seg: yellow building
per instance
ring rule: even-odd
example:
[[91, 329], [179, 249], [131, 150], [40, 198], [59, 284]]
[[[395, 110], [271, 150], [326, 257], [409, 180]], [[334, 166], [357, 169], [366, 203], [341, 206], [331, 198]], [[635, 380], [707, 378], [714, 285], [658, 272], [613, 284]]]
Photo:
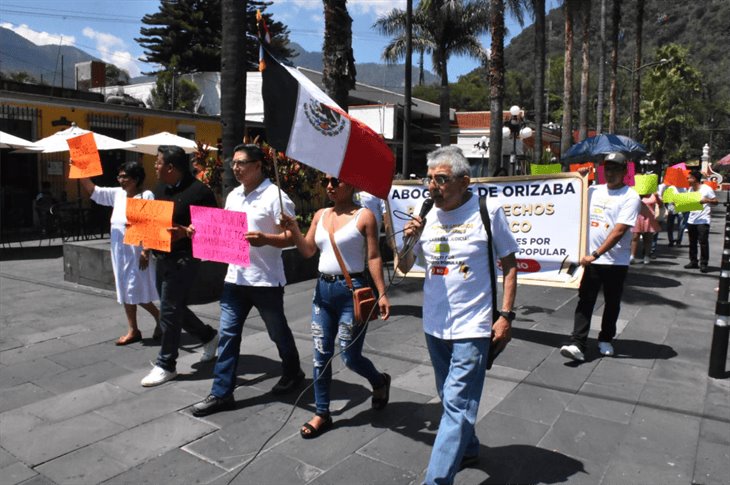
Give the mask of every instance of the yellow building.
[[[216, 146], [221, 138], [220, 117], [150, 109], [133, 106], [105, 103], [103, 95], [45, 86], [22, 86], [24, 91], [31, 90], [35, 93], [16, 91], [18, 84], [3, 81], [0, 90], [0, 130], [33, 141], [41, 139], [67, 128], [73, 123], [82, 128], [125, 141], [165, 131]], [[85, 194], [79, 194], [77, 181], [68, 179], [68, 152], [51, 154], [21, 154], [3, 148], [0, 152], [0, 223], [4, 234], [31, 229], [38, 224], [38, 217], [34, 210], [34, 201], [44, 181], [50, 183], [51, 193], [55, 199], [73, 201], [82, 198], [82, 204], [88, 205]], [[147, 189], [155, 185], [154, 156], [121, 150], [100, 151], [104, 175], [93, 179], [96, 184], [104, 186], [116, 186], [117, 166], [126, 161], [139, 161], [143, 163], [147, 177], [144, 184]]]

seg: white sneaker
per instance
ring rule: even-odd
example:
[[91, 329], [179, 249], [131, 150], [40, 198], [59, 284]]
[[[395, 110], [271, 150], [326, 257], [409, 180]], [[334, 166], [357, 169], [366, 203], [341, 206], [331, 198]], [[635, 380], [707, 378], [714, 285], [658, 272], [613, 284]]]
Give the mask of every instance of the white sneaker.
[[216, 355], [218, 339], [216, 334], [216, 336], [202, 346], [202, 353], [199, 362], [202, 363], [211, 361], [215, 359]]
[[647, 265], [650, 264], [651, 260], [650, 262], [650, 258], [649, 256], [645, 256], [643, 260], [643, 264]]
[[584, 353], [574, 344], [569, 345], [565, 345], [561, 347], [560, 352], [563, 356], [580, 362], [585, 361]]
[[141, 385], [145, 387], [151, 387], [156, 386], [168, 381], [175, 379], [178, 375], [176, 371], [171, 372], [164, 369], [160, 367], [155, 365], [148, 375], [141, 380]]
[[613, 356], [614, 354], [614, 349], [611, 343], [609, 342], [598, 342], [598, 346], [600, 354], [604, 356]]
[[632, 264], [636, 264], [636, 261], [634, 257], [632, 256], [631, 255], [629, 263]]

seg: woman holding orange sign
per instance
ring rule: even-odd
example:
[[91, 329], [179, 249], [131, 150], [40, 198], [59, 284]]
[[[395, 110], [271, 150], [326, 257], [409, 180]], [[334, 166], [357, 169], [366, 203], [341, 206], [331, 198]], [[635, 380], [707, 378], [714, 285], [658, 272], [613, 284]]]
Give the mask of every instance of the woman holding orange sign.
[[142, 336], [137, 323], [137, 305], [141, 306], [154, 318], [156, 323], [153, 338], [158, 340], [161, 333], [158, 323], [159, 319], [159, 310], [153, 302], [159, 299], [155, 284], [155, 267], [150, 262], [149, 252], [138, 246], [127, 245], [123, 243], [127, 224], [126, 213], [127, 198], [155, 199], [151, 191], [142, 189], [145, 173], [143, 167], [138, 162], [126, 162], [120, 166], [117, 177], [120, 187], [98, 187], [88, 178], [79, 179], [81, 184], [90, 195], [92, 200], [100, 205], [113, 207], [111, 218], [111, 256], [118, 302], [124, 305], [129, 331], [116, 341], [116, 345], [127, 345], [141, 340]]

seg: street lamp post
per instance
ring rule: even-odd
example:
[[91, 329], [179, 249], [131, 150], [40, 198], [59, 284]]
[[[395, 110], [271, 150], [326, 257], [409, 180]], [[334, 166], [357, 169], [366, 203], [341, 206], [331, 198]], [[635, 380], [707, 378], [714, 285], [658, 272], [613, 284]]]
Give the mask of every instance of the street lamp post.
[[[636, 78], [643, 69], [667, 63], [669, 60], [663, 57], [661, 60], [655, 61], [642, 65], [637, 68], [631, 68], [618, 64], [617, 67], [629, 72], [631, 76], [631, 85], [633, 89], [632, 98], [632, 104], [631, 121], [629, 133], [630, 138], [636, 139], [638, 135], [639, 115], [639, 108], [640, 86], [636, 86]], [[638, 78], [640, 84], [640, 75]]]
[[484, 172], [485, 166], [484, 161], [485, 157], [488, 153], [488, 140], [486, 136], [482, 136], [479, 141], [474, 144], [474, 151], [480, 154], [481, 160], [479, 170], [479, 176], [484, 178]]
[[511, 137], [513, 143], [512, 152], [510, 156], [509, 175], [523, 175], [521, 168], [517, 162], [517, 139], [526, 139], [533, 135], [533, 130], [525, 123], [522, 111], [519, 106], [514, 105], [510, 109], [510, 120], [503, 128], [503, 138]]

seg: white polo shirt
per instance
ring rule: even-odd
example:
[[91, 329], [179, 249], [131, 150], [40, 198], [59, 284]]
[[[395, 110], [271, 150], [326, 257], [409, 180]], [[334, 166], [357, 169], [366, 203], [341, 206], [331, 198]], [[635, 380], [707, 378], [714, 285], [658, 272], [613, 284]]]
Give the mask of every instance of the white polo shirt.
[[[247, 216], [248, 231], [259, 231], [265, 233], [279, 234], [284, 231], [278, 223], [281, 210], [278, 187], [265, 178], [262, 183], [249, 194], [245, 196], [243, 184], [236, 188], [226, 198], [225, 209], [240, 212], [245, 212]], [[246, 286], [263, 286], [267, 287], [282, 286], [286, 284], [283, 262], [281, 257], [282, 249], [267, 245], [260, 247], [250, 247], [250, 267], [245, 267], [229, 264], [225, 282]], [[286, 194], [282, 192], [282, 197], [285, 213], [292, 216], [295, 214], [295, 206]]]

